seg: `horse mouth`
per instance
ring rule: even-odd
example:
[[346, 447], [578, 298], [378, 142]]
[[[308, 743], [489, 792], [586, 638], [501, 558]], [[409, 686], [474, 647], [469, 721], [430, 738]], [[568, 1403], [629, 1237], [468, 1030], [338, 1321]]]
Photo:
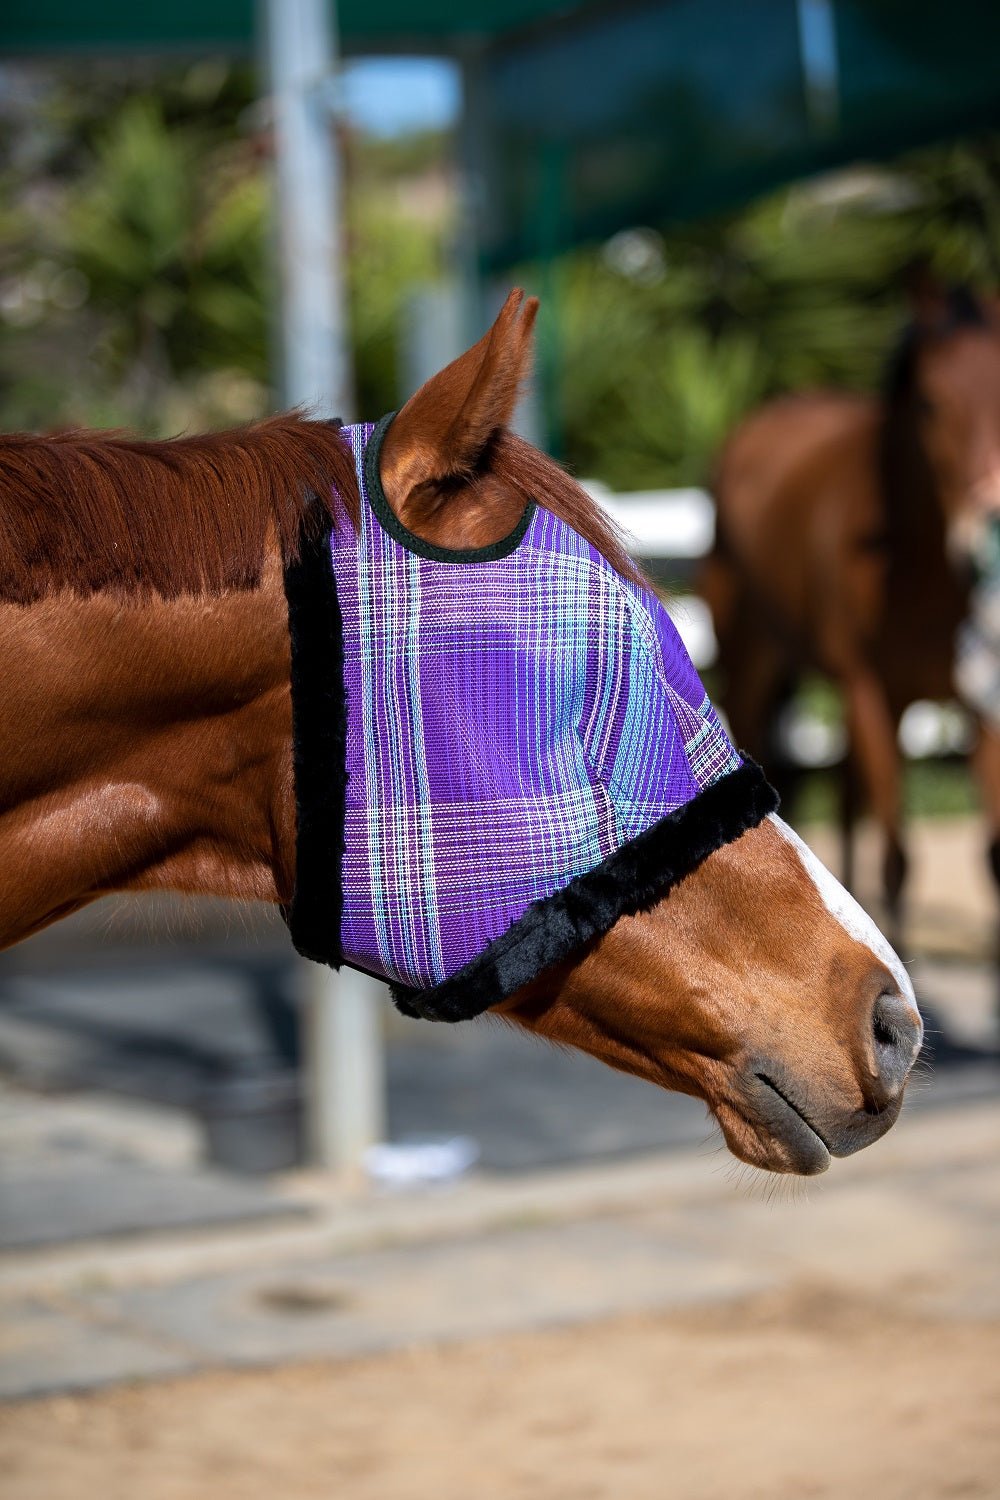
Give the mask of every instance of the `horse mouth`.
[[739, 1159], [771, 1171], [812, 1176], [828, 1170], [832, 1157], [844, 1158], [870, 1145], [884, 1135], [897, 1120], [902, 1104], [902, 1092], [880, 1108], [851, 1106], [845, 1109], [830, 1099], [815, 1100], [807, 1106], [799, 1101], [799, 1090], [777, 1065], [766, 1068], [756, 1066], [740, 1074], [738, 1091], [714, 1109], [730, 1148]]
[[767, 1073], [758, 1070], [753, 1076], [761, 1088], [755, 1100], [762, 1121], [792, 1159], [790, 1169], [805, 1175], [816, 1175], [826, 1170], [831, 1163], [832, 1147], [819, 1128], [800, 1105]]
[[755, 1166], [779, 1173], [814, 1176], [827, 1170], [835, 1153], [827, 1137], [785, 1085], [775, 1080], [771, 1073], [757, 1069], [743, 1074], [737, 1096], [716, 1112], [729, 1146], [737, 1157]]

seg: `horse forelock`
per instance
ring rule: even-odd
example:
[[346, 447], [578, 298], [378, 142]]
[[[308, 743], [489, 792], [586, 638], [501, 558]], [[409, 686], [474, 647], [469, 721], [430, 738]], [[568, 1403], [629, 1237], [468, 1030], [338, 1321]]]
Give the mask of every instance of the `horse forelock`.
[[302, 534], [339, 503], [356, 520], [359, 502], [352, 457], [335, 426], [290, 414], [219, 433], [149, 442], [113, 432], [71, 431], [54, 435], [13, 434], [0, 436], [0, 601], [26, 604], [62, 589], [84, 596], [104, 591], [168, 597], [256, 588], [262, 579], [269, 540], [275, 538], [286, 562], [296, 557]]

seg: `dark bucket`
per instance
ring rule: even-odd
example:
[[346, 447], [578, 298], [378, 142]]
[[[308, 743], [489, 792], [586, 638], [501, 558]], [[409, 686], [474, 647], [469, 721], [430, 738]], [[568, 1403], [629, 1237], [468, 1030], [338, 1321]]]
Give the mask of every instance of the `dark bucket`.
[[300, 1165], [305, 1158], [302, 1090], [295, 1072], [289, 1072], [239, 1075], [221, 1080], [211, 1085], [202, 1098], [199, 1111], [203, 1126], [207, 1159], [213, 1164], [231, 1171], [249, 1174], [273, 1173]]

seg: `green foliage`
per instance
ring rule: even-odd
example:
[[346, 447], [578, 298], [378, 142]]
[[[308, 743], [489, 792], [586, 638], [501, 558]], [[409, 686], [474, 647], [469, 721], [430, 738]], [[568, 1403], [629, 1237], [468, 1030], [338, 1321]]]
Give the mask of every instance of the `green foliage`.
[[[929, 759], [905, 762], [903, 799], [909, 815], [922, 818], [966, 816], [980, 812], [980, 802], [971, 770], [967, 762], [959, 760]], [[796, 825], [835, 822], [839, 819], [840, 787], [837, 774], [827, 771], [813, 771], [805, 774], [796, 794], [794, 811]]]
[[350, 318], [354, 346], [356, 401], [358, 412], [380, 415], [399, 403], [399, 343], [409, 295], [415, 287], [441, 277], [445, 268], [445, 238], [448, 222], [431, 215], [408, 212], [399, 204], [399, 181], [413, 173], [433, 187], [435, 169], [440, 171], [442, 143], [439, 137], [422, 135], [400, 143], [375, 142], [357, 143], [351, 166], [351, 190], [348, 209]]
[[621, 489], [673, 483], [698, 483], [708, 475], [714, 453], [734, 420], [758, 398], [764, 389], [763, 363], [753, 338], [735, 327], [715, 337], [689, 314], [690, 303], [704, 293], [696, 267], [681, 267], [652, 286], [614, 285], [615, 277], [596, 256], [584, 255], [565, 268], [565, 284], [558, 293], [557, 316], [562, 314], [562, 394], [559, 408], [564, 448], [574, 467]]
[[[15, 150], [0, 165], [0, 292], [0, 395], [3, 426], [124, 425], [155, 434], [252, 418], [273, 403], [267, 385], [274, 297], [268, 267], [270, 181], [250, 72], [212, 62], [184, 69], [100, 73], [83, 84], [67, 74], [41, 74]], [[442, 169], [442, 142], [432, 135], [401, 143], [349, 142], [349, 272], [357, 386], [362, 409], [383, 411], [398, 400], [398, 337], [405, 299], [413, 283], [440, 275], [446, 220], [431, 194], [431, 211], [409, 211], [398, 199], [398, 176]]]
[[[125, 424], [160, 433], [244, 419], [273, 404], [267, 381], [274, 300], [269, 263], [269, 139], [252, 70], [213, 60], [168, 68], [116, 62], [87, 70], [17, 70], [21, 95], [0, 141], [0, 423], [43, 427], [65, 422]], [[596, 249], [576, 252], [544, 272], [540, 365], [554, 446], [578, 470], [624, 488], [705, 482], [720, 442], [743, 411], [771, 393], [822, 384], [871, 389], [903, 318], [902, 272], [913, 257], [928, 257], [944, 275], [994, 289], [1000, 279], [1000, 136], [917, 154], [888, 168], [863, 168], [792, 188], [710, 224], [631, 231]], [[424, 135], [388, 142], [347, 137], [349, 285], [358, 410], [377, 415], [399, 398], [399, 339], [412, 286], [446, 274], [453, 208], [446, 137]], [[536, 267], [517, 278], [536, 285]]]
[[105, 315], [104, 359], [108, 373], [146, 388], [149, 404], [162, 399], [164, 384], [222, 364], [236, 366], [262, 382], [267, 374], [262, 275], [265, 197], [259, 178], [227, 174], [228, 161], [210, 153], [193, 126], [167, 127], [159, 101], [141, 95], [126, 102], [97, 139], [91, 165], [70, 195], [61, 238], [62, 255], [88, 282], [93, 307]]
[[926, 259], [945, 277], [995, 291], [1000, 273], [1000, 136], [914, 154], [889, 168], [862, 167], [782, 191], [730, 217], [709, 224], [619, 236], [604, 248], [566, 257], [554, 277], [559, 332], [545, 367], [555, 394], [551, 402], [560, 449], [575, 467], [619, 487], [703, 483], [710, 477], [712, 455], [736, 418], [765, 395], [823, 385], [872, 389], [904, 319], [903, 275], [914, 259]]
[[252, 94], [248, 73], [201, 64], [153, 78], [140, 71], [98, 73], [83, 84], [66, 74], [38, 74], [33, 106], [22, 127], [20, 156], [14, 151], [4, 174], [20, 231], [0, 239], [0, 272], [14, 303], [0, 330], [0, 381], [5, 425], [49, 426], [60, 422], [126, 425], [157, 433], [253, 415], [265, 405], [266, 347], [264, 261], [267, 197], [251, 141], [234, 129]]

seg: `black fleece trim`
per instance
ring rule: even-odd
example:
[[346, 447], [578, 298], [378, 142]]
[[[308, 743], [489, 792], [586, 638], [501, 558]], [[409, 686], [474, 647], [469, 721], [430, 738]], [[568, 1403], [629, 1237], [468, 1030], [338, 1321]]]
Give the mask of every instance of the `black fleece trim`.
[[391, 509], [382, 486], [380, 468], [380, 457], [384, 438], [396, 414], [392, 412], [380, 419], [370, 436], [364, 454], [365, 484], [371, 510], [381, 527], [405, 549], [424, 558], [449, 563], [481, 562], [502, 559], [516, 550], [524, 537], [536, 508], [535, 500], [528, 501], [515, 527], [504, 537], [484, 546], [471, 548], [450, 548], [431, 543], [408, 529]]
[[570, 957], [593, 939], [606, 933], [620, 917], [650, 907], [714, 851], [758, 824], [778, 806], [778, 797], [757, 764], [747, 759], [739, 769], [720, 779], [559, 891], [533, 904], [503, 935], [449, 979], [426, 991], [392, 985], [392, 995], [400, 1011], [411, 1017], [450, 1022], [471, 1019], [524, 986], [549, 967]]
[[284, 577], [291, 647], [291, 685], [295, 798], [297, 820], [294, 893], [290, 906], [282, 910], [295, 948], [305, 957], [339, 968], [341, 961], [342, 870], [346, 779], [346, 699], [344, 676], [342, 621], [331, 557], [331, 522], [328, 513], [318, 535], [308, 536], [304, 526], [299, 559], [286, 568]]

